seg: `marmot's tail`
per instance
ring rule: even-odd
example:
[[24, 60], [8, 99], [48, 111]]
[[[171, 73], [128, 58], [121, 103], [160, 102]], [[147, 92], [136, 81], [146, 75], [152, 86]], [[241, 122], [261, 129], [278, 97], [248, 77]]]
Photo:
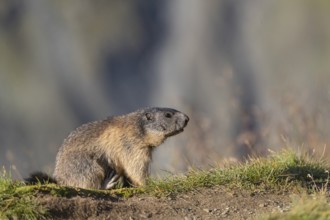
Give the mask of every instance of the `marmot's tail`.
[[30, 177], [24, 179], [25, 183], [29, 185], [37, 184], [41, 183], [42, 184], [53, 183], [57, 183], [56, 180], [47, 174], [42, 172], [35, 172], [31, 174], [30, 173]]

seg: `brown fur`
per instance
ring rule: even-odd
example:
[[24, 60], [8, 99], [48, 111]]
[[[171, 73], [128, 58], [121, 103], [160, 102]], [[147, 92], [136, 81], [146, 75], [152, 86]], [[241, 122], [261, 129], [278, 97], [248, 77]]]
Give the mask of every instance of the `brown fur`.
[[186, 115], [173, 109], [163, 108], [147, 108], [125, 115], [112, 117], [104, 120], [88, 123], [81, 126], [71, 133], [64, 141], [57, 155], [54, 176], [55, 179], [59, 184], [84, 188], [88, 188], [107, 189], [113, 187], [119, 177], [124, 177], [130, 180], [133, 185], [138, 186], [144, 185], [149, 173], [149, 166], [152, 159], [152, 153], [153, 149], [163, 143], [167, 137], [173, 136], [182, 131], [187, 124], [189, 119]]

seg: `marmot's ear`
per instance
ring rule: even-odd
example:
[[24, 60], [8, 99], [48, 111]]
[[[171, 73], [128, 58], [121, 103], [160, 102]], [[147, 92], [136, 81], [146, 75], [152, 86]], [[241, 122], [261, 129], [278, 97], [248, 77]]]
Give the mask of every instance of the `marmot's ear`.
[[146, 113], [145, 116], [148, 121], [154, 120], [153, 119], [153, 115], [150, 113]]

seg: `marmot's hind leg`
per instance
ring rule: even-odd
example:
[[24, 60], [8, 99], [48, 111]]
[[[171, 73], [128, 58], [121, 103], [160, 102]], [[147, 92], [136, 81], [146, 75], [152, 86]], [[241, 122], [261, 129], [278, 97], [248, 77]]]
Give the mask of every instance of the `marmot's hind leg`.
[[67, 154], [61, 158], [62, 160], [56, 171], [54, 174], [55, 179], [57, 180], [59, 184], [64, 185], [78, 187], [83, 188], [87, 188], [102, 189], [102, 183], [105, 178], [104, 172], [104, 168], [98, 163], [99, 162], [92, 157], [94, 156], [87, 153], [71, 154]]

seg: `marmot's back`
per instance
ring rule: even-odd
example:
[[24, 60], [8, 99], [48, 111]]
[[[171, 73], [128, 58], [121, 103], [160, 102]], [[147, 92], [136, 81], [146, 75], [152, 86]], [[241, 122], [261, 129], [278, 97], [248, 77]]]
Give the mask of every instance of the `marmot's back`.
[[72, 132], [64, 141], [57, 154], [54, 177], [59, 184], [87, 188], [110, 188], [114, 186], [119, 177], [125, 177], [134, 185], [143, 185], [149, 174], [149, 165], [151, 161], [151, 154], [153, 149], [161, 144], [169, 137], [177, 134], [183, 131], [189, 120], [188, 116], [176, 110], [167, 108], [146, 108], [125, 115], [112, 117], [99, 121], [88, 123], [81, 126]]

